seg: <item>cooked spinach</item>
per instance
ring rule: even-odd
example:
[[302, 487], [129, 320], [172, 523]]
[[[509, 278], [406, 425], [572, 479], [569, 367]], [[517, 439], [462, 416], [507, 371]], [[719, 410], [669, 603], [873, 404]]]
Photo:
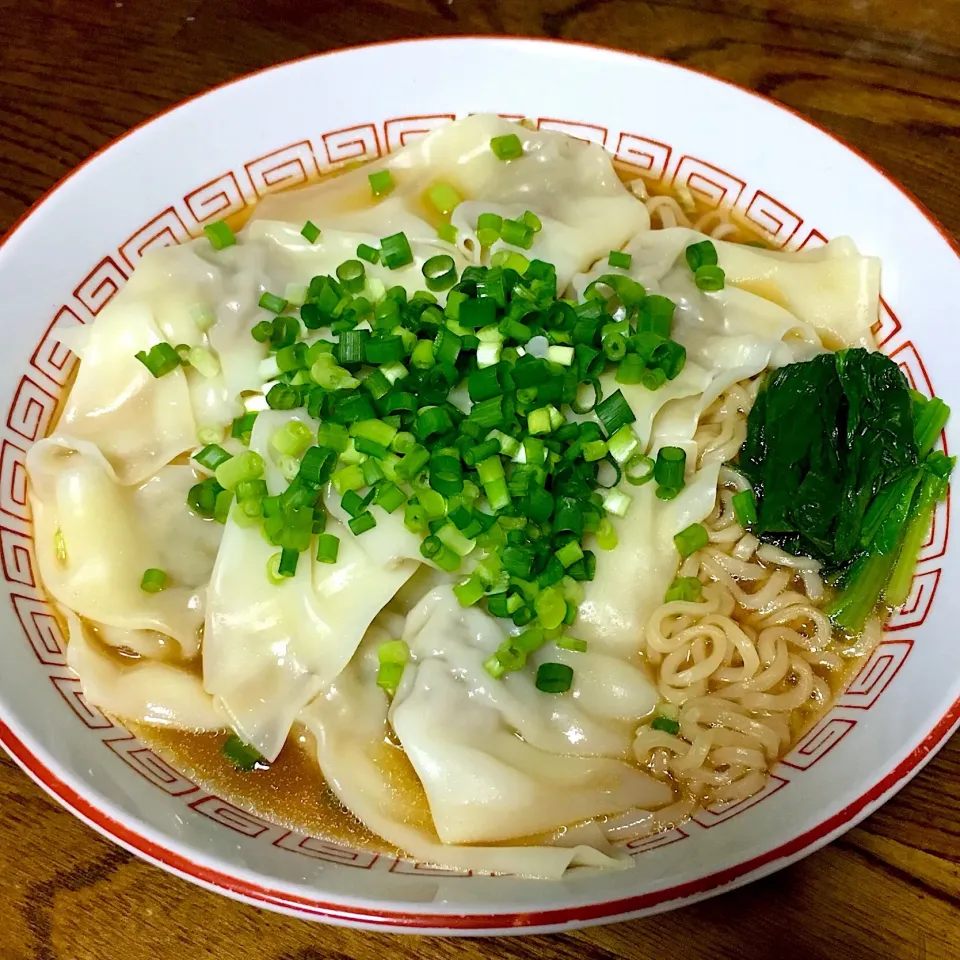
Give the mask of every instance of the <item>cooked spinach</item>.
[[842, 589], [830, 611], [837, 625], [858, 631], [882, 597], [891, 605], [902, 603], [935, 505], [944, 496], [953, 460], [932, 449], [950, 411], [939, 399], [928, 400], [912, 390], [898, 366], [886, 356], [857, 348], [827, 354], [782, 368], [769, 375], [748, 418], [748, 433], [739, 458], [739, 467], [752, 484], [759, 507], [753, 531], [761, 540], [819, 559]]

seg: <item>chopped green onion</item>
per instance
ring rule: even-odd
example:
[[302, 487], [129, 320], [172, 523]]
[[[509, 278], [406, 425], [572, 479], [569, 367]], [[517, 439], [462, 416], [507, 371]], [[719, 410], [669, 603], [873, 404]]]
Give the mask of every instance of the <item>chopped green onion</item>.
[[217, 355], [207, 347], [199, 346], [190, 349], [187, 355], [186, 360], [200, 375], [208, 379], [215, 377], [220, 371], [221, 367]]
[[267, 765], [264, 759], [254, 747], [246, 743], [235, 735], [231, 734], [221, 748], [222, 755], [238, 770], [245, 772], [251, 772], [259, 767], [265, 769]]
[[398, 664], [402, 666], [406, 664], [410, 658], [410, 649], [406, 642], [401, 639], [382, 642], [377, 649], [377, 655], [379, 664]]
[[550, 345], [547, 351], [547, 360], [568, 367], [572, 365], [575, 357], [575, 352], [573, 347], [565, 345]]
[[525, 222], [521, 220], [504, 219], [500, 233], [500, 238], [506, 243], [528, 250], [532, 245], [535, 231]]
[[616, 489], [609, 489], [605, 495], [603, 501], [603, 506], [606, 511], [617, 516], [622, 517], [626, 515], [632, 503], [632, 497], [628, 494]]
[[237, 243], [234, 232], [225, 221], [221, 220], [204, 226], [203, 231], [215, 250], [221, 250]]
[[680, 730], [680, 724], [675, 720], [658, 714], [652, 721], [651, 726], [652, 729], [668, 733], [675, 736], [679, 734]]
[[428, 188], [426, 195], [428, 200], [441, 215], [449, 215], [462, 201], [462, 197], [452, 185], [444, 181], [438, 181]]
[[262, 476], [265, 466], [262, 457], [254, 451], [248, 450], [223, 462], [216, 469], [215, 474], [217, 482], [226, 490], [233, 490], [241, 481], [257, 479]]
[[699, 523], [694, 523], [675, 535], [674, 540], [677, 549], [682, 558], [686, 558], [709, 544], [709, 536], [705, 527]]
[[171, 372], [181, 366], [182, 362], [180, 355], [169, 343], [161, 342], [153, 346], [147, 351], [138, 351], [135, 356], [149, 371], [155, 378], [159, 378]]
[[631, 485], [640, 486], [654, 479], [655, 463], [650, 457], [637, 453], [630, 457], [623, 466], [623, 474], [625, 478]]
[[558, 648], [575, 652], [586, 652], [588, 648], [587, 642], [578, 638], [562, 636], [555, 641]]
[[609, 518], [605, 516], [600, 520], [596, 533], [597, 544], [601, 549], [609, 551], [615, 549], [618, 544], [618, 537], [615, 529]]
[[394, 189], [395, 184], [390, 170], [384, 169], [367, 175], [373, 197], [378, 197], [386, 195]]
[[682, 448], [674, 446], [667, 446], [661, 448], [657, 455], [653, 473], [658, 486], [678, 490], [684, 486], [684, 479], [686, 459], [686, 452]]
[[429, 291], [441, 291], [453, 286], [457, 279], [456, 267], [453, 258], [445, 253], [428, 258], [421, 269]]
[[327, 563], [336, 563], [338, 555], [339, 545], [339, 538], [334, 534], [321, 533], [318, 537], [317, 551], [316, 558], [318, 562]]
[[380, 250], [365, 243], [360, 243], [356, 250], [356, 256], [360, 259], [375, 265], [380, 259]]
[[197, 453], [193, 455], [193, 459], [203, 467], [212, 472], [216, 471], [218, 466], [231, 458], [231, 454], [217, 444], [209, 444]]
[[357, 536], [371, 529], [376, 526], [376, 519], [370, 511], [366, 511], [349, 520], [348, 525], [352, 533]]
[[625, 424], [618, 429], [607, 441], [607, 446], [611, 455], [618, 464], [624, 464], [634, 453], [638, 449], [640, 442], [631, 427]]
[[619, 389], [598, 403], [594, 409], [597, 416], [606, 430], [608, 435], [612, 437], [622, 426], [635, 422], [636, 417]]
[[443, 241], [454, 245], [457, 241], [458, 230], [456, 226], [448, 223], [442, 223], [437, 229], [438, 238]]
[[479, 577], [475, 574], [453, 587], [453, 591], [456, 596], [459, 603], [462, 607], [466, 607], [471, 606], [479, 602], [484, 596], [484, 587]]
[[569, 566], [583, 558], [583, 550], [577, 541], [573, 540], [567, 543], [555, 552], [555, 555], [565, 568]]
[[696, 577], [677, 577], [671, 584], [664, 597], [665, 602], [681, 601], [692, 602], [699, 600], [702, 593], [702, 582]]
[[608, 264], [612, 267], [623, 269], [629, 269], [632, 262], [632, 255], [621, 251], [610, 251], [608, 258]]
[[365, 282], [365, 269], [363, 263], [358, 259], [344, 261], [336, 267], [336, 274], [344, 289], [349, 293], [358, 293], [363, 289]]
[[500, 160], [504, 161], [516, 159], [523, 155], [523, 145], [518, 135], [514, 133], [504, 135], [495, 137], [491, 139], [490, 144], [491, 149], [496, 157]]
[[291, 578], [295, 576], [299, 558], [299, 551], [289, 548], [284, 547], [281, 552], [281, 556], [278, 568], [278, 576], [285, 578]]
[[384, 690], [391, 697], [395, 695], [401, 681], [404, 669], [404, 664], [394, 662], [380, 663], [376, 679], [377, 686]]
[[718, 264], [718, 256], [715, 244], [709, 240], [705, 240], [688, 246], [685, 250], [685, 258], [688, 265], [694, 273], [703, 265], [713, 266]]
[[162, 591], [167, 585], [167, 574], [163, 570], [155, 568], [149, 568], [144, 571], [141, 582], [141, 590], [148, 593], [156, 593]]
[[286, 308], [288, 304], [286, 300], [266, 290], [261, 296], [259, 300], [259, 306], [275, 314], [281, 314]]
[[756, 523], [758, 518], [756, 501], [753, 489], [748, 488], [735, 494], [732, 498], [732, 502], [738, 523], [746, 530]]
[[405, 266], [413, 262], [413, 254], [408, 240], [403, 231], [381, 239], [381, 245], [380, 254], [382, 263], [391, 270]]
[[715, 292], [723, 289], [725, 284], [725, 274], [722, 268], [718, 266], [712, 266], [706, 265], [698, 268], [695, 274], [695, 282], [697, 287], [704, 292]]
[[571, 688], [573, 681], [573, 670], [568, 665], [557, 663], [542, 663], [538, 669], [535, 684], [538, 690], [547, 693], [565, 693]]
[[308, 219], [301, 231], [301, 235], [308, 240], [309, 243], [314, 244], [321, 237], [321, 232], [319, 228]]

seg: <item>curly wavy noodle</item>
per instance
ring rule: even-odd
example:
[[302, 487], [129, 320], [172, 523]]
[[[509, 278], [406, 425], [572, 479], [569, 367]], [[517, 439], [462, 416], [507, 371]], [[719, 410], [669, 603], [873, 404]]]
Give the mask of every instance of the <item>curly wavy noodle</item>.
[[[863, 637], [852, 643], [836, 635], [821, 606], [826, 595], [818, 561], [762, 544], [739, 524], [732, 504], [733, 496], [748, 485], [737, 471], [722, 467], [716, 507], [705, 522], [710, 542], [683, 562], [679, 575], [699, 578], [704, 587], [699, 601], [666, 601], [651, 614], [642, 641], [642, 653], [654, 675], [663, 705], [660, 711], [675, 720], [679, 728], [676, 734], [644, 725], [638, 730], [634, 744], [635, 758], [655, 776], [672, 781], [677, 790], [678, 802], [656, 814], [653, 829], [669, 828], [702, 806], [724, 805], [742, 800], [763, 789], [771, 768], [806, 727], [829, 706], [842, 671], [871, 651], [879, 638], [879, 623], [873, 620]], [[723, 392], [702, 416], [697, 434], [698, 460], [720, 456], [726, 462], [735, 456], [745, 438], [746, 416], [756, 394], [757, 382], [741, 381]]]

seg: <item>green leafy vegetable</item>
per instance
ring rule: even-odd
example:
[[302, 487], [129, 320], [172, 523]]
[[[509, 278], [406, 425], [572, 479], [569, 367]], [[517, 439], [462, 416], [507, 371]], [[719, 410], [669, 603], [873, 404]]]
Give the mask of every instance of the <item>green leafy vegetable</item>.
[[932, 449], [950, 411], [940, 399], [928, 400], [910, 390], [904, 375], [890, 358], [858, 348], [842, 351], [784, 367], [772, 375], [758, 397], [748, 420], [748, 435], [740, 455], [739, 467], [753, 485], [759, 507], [753, 531], [760, 539], [821, 560], [841, 590], [828, 612], [839, 627], [856, 633], [882, 600], [893, 607], [905, 601], [915, 563], [937, 502], [944, 497], [954, 460]]

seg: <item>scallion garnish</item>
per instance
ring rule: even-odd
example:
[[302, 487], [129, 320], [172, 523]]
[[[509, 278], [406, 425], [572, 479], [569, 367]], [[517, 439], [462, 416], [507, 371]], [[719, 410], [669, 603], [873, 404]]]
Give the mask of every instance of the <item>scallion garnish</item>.
[[308, 219], [301, 230], [301, 234], [310, 244], [315, 244], [321, 235], [320, 229]]
[[390, 170], [385, 169], [369, 174], [368, 178], [371, 188], [371, 192], [374, 197], [380, 197], [386, 195], [394, 189], [395, 184]]
[[462, 201], [462, 197], [452, 185], [444, 181], [438, 181], [428, 188], [426, 195], [430, 203], [441, 215], [448, 216]]
[[491, 149], [496, 157], [500, 160], [504, 161], [516, 159], [523, 155], [523, 145], [518, 135], [514, 133], [504, 135], [492, 138], [490, 142]]
[[158, 593], [165, 589], [167, 585], [167, 574], [163, 570], [155, 568], [148, 568], [143, 574], [141, 581], [141, 590], [148, 593]]
[[705, 265], [697, 268], [695, 275], [695, 282], [698, 288], [705, 292], [715, 292], [723, 289], [725, 284], [725, 274], [722, 268], [718, 266]]
[[413, 254], [408, 240], [404, 232], [400, 232], [381, 239], [380, 256], [382, 263], [390, 269], [397, 269], [413, 262]]
[[372, 264], [379, 262], [380, 258], [380, 250], [365, 243], [362, 243], [357, 246], [356, 253], [357, 257]]
[[659, 487], [679, 491], [684, 485], [684, 480], [686, 461], [686, 452], [682, 448], [674, 446], [667, 446], [659, 449], [653, 471], [653, 475]]
[[694, 273], [702, 266], [713, 266], [718, 264], [718, 256], [716, 247], [712, 241], [705, 240], [688, 246], [685, 250], [685, 258], [688, 265]]
[[547, 662], [540, 665], [537, 671], [535, 684], [538, 690], [547, 693], [564, 693], [570, 690], [573, 682], [573, 669], [565, 664]]
[[245, 772], [250, 772], [258, 768], [265, 769], [268, 765], [264, 759], [255, 748], [245, 742], [235, 735], [231, 734], [221, 747], [221, 754], [228, 759], [236, 769]]
[[213, 247], [217, 250], [221, 250], [236, 244], [236, 237], [233, 231], [225, 221], [221, 220], [204, 226], [203, 231]]
[[623, 269], [629, 269], [632, 262], [632, 255], [621, 251], [610, 251], [608, 258], [608, 264], [612, 267]]
[[696, 577], [678, 577], [672, 582], [665, 595], [664, 602], [680, 601], [691, 602], [698, 601], [702, 593], [702, 582]]
[[748, 529], [757, 523], [758, 516], [756, 500], [753, 490], [749, 488], [735, 494], [732, 498], [732, 504], [734, 508], [736, 519], [742, 528]]
[[182, 362], [181, 356], [169, 343], [161, 342], [151, 347], [149, 351], [138, 351], [135, 356], [149, 371], [155, 378], [159, 378], [171, 372], [181, 366]]
[[443, 291], [456, 284], [457, 276], [455, 262], [451, 256], [443, 254], [429, 258], [422, 266], [422, 272], [429, 290], [434, 291]]
[[675, 535], [674, 540], [677, 549], [682, 558], [686, 558], [709, 544], [709, 536], [705, 527], [699, 523], [694, 523]]
[[651, 728], [655, 730], [661, 731], [675, 736], [679, 734], [680, 730], [680, 725], [678, 721], [662, 715], [657, 715], [651, 722]]
[[265, 291], [261, 296], [259, 300], [259, 306], [275, 314], [281, 314], [287, 307], [287, 301], [281, 297], [270, 292]]

